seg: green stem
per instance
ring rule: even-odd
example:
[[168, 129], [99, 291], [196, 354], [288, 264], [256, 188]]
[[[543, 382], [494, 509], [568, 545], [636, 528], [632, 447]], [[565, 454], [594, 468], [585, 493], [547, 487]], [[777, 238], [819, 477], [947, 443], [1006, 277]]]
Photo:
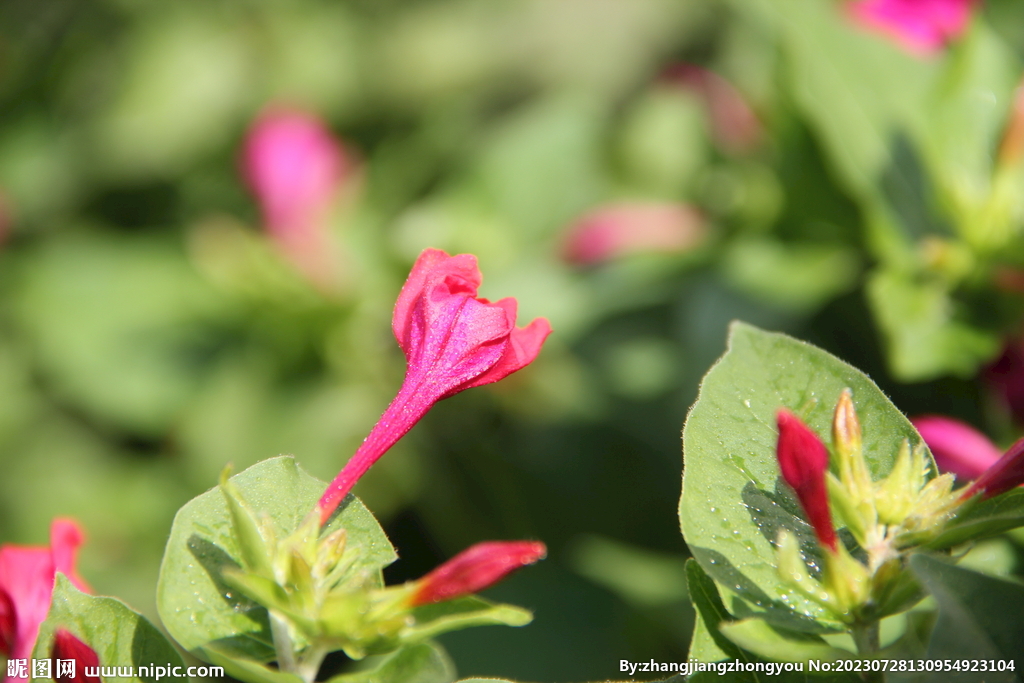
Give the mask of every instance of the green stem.
[[270, 609], [270, 624], [279, 670], [292, 673], [298, 673], [293, 643], [288, 631], [288, 625], [285, 619], [277, 615], [274, 611]]
[[[852, 633], [859, 655], [866, 657], [873, 657], [880, 650], [879, 622], [875, 620], [867, 623], [855, 624], [852, 629]], [[884, 671], [862, 673], [862, 678], [865, 683], [885, 683], [886, 678]]]

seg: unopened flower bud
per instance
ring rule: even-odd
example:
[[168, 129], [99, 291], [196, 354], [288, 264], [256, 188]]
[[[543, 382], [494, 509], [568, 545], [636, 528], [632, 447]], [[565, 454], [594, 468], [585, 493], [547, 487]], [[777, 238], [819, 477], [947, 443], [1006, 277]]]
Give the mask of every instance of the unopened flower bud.
[[777, 414], [778, 434], [777, 457], [783, 478], [794, 490], [820, 543], [833, 553], [837, 548], [837, 538], [830, 514], [825, 478], [829, 457], [826, 448], [819, 438], [795, 415], [784, 409], [780, 409]]
[[960, 498], [964, 500], [980, 493], [984, 499], [993, 497], [1010, 490], [1024, 483], [1024, 437], [1013, 444], [1000, 459], [967, 489]]
[[530, 541], [500, 542], [495, 541], [480, 543], [469, 548], [434, 570], [416, 582], [416, 586], [410, 598], [410, 604], [416, 606], [449, 600], [474, 593], [487, 588], [499, 581], [515, 570], [544, 558], [547, 550], [543, 543]]

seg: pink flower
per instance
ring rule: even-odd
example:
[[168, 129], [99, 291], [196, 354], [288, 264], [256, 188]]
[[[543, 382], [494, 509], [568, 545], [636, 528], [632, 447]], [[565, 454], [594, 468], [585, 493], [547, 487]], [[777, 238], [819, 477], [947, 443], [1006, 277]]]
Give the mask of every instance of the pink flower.
[[857, 0], [849, 4], [849, 10], [854, 19], [871, 28], [890, 36], [909, 52], [923, 56], [933, 54], [941, 49], [949, 42], [958, 37], [966, 30], [975, 0]]
[[469, 388], [497, 381], [533, 362], [551, 329], [547, 320], [539, 317], [524, 328], [515, 328], [517, 303], [512, 297], [492, 303], [475, 295], [482, 279], [474, 256], [467, 254], [451, 256], [440, 250], [428, 249], [420, 255], [399, 295], [393, 315], [393, 331], [406, 357], [407, 366], [405, 379], [397, 395], [357, 451], [326, 490], [318, 505], [322, 521], [326, 521], [359, 478], [439, 400]]
[[[40, 624], [45, 620], [50, 606], [56, 572], [64, 573], [81, 590], [89, 589], [75, 571], [75, 555], [83, 540], [83, 534], [75, 522], [67, 519], [55, 519], [51, 526], [51, 547], [27, 547], [4, 545], [0, 550], [0, 652], [12, 659], [30, 658], [37, 637]], [[13, 683], [15, 678], [7, 677], [4, 683]]]
[[[54, 673], [54, 680], [67, 680], [71, 683], [102, 683], [99, 677], [86, 675], [86, 667], [94, 671], [99, 665], [98, 655], [94, 650], [67, 630], [58, 629], [55, 634], [51, 655], [52, 660], [75, 660], [74, 674], [66, 678], [62, 676], [58, 678], [56, 669]], [[55, 661], [52, 666], [57, 666]]]
[[760, 144], [763, 134], [761, 122], [745, 98], [730, 82], [714, 72], [692, 64], [673, 64], [664, 71], [663, 78], [672, 83], [676, 83], [693, 92], [703, 101], [715, 143], [726, 152], [734, 154], [750, 152]]
[[465, 550], [417, 581], [417, 585], [409, 604], [416, 606], [449, 600], [478, 592], [496, 583], [515, 570], [538, 561], [546, 556], [546, 548], [543, 543], [527, 541], [504, 542], [492, 541], [477, 544]]
[[1010, 490], [1024, 483], [1024, 437], [1016, 442], [963, 493], [960, 499], [965, 500], [980, 493], [985, 500]]
[[940, 470], [944, 472], [951, 472], [961, 479], [976, 479], [1001, 458], [1001, 452], [987, 437], [966, 423], [951, 418], [940, 416], [918, 416], [911, 420], [930, 449]]
[[566, 233], [562, 254], [566, 262], [581, 265], [597, 264], [637, 252], [683, 252], [699, 244], [706, 235], [705, 222], [697, 211], [683, 204], [651, 202], [632, 202], [603, 205], [586, 214], [575, 222]]
[[318, 117], [302, 111], [272, 106], [261, 113], [248, 132], [243, 151], [243, 173], [260, 205], [266, 229], [288, 258], [304, 273], [320, 285], [333, 278], [329, 236], [327, 222], [332, 205], [342, 185], [353, 172], [354, 162]]
[[818, 437], [795, 415], [783, 408], [777, 412], [778, 435], [777, 448], [777, 458], [783, 478], [794, 490], [820, 543], [832, 552], [837, 551], [837, 536], [832, 523], [825, 480], [829, 459], [827, 449]]

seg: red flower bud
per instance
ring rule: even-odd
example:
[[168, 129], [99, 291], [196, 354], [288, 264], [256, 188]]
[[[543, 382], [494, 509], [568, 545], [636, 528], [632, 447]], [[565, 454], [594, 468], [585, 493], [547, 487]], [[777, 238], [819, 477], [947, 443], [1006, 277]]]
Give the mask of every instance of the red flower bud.
[[515, 328], [517, 303], [512, 297], [493, 302], [475, 296], [482, 279], [474, 256], [467, 254], [451, 256], [442, 251], [429, 249], [421, 254], [398, 297], [393, 315], [393, 331], [407, 359], [406, 377], [399, 392], [361, 446], [326, 490], [318, 505], [322, 522], [326, 521], [359, 478], [439, 400], [469, 388], [497, 381], [533, 362], [551, 329], [547, 320], [539, 317], [524, 328]]
[[[94, 671], [99, 665], [98, 655], [94, 650], [67, 630], [58, 629], [55, 634], [51, 654], [52, 662], [54, 679], [62, 681], [68, 680], [72, 683], [100, 683], [100, 677], [86, 675], [86, 667]], [[72, 661], [72, 666], [66, 663]]]
[[492, 541], [477, 544], [465, 550], [417, 581], [417, 585], [410, 602], [414, 606], [440, 602], [475, 593], [489, 587], [520, 567], [532, 564], [546, 556], [546, 546], [541, 542], [521, 541], [506, 542]]
[[984, 499], [996, 496], [1024, 483], [1024, 437], [1013, 444], [998, 461], [986, 470], [964, 493], [960, 498], [964, 500], [980, 493]]
[[783, 478], [794, 490], [820, 543], [833, 552], [837, 551], [837, 538], [830, 515], [825, 478], [829, 460], [827, 449], [818, 437], [795, 415], [784, 409], [777, 411], [778, 434], [777, 457]]

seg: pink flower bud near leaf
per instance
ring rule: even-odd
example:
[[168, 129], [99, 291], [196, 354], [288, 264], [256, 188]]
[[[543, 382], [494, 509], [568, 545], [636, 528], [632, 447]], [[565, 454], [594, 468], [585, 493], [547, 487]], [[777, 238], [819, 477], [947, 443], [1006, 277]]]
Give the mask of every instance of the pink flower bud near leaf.
[[343, 183], [352, 174], [353, 161], [320, 119], [310, 113], [281, 107], [270, 107], [259, 116], [248, 132], [244, 146], [242, 163], [244, 175], [260, 206], [266, 230], [287, 257], [303, 272], [318, 282], [331, 277], [330, 245], [327, 220], [333, 203]]
[[855, 20], [892, 38], [909, 52], [921, 56], [926, 56], [936, 53], [952, 40], [957, 38], [966, 30], [975, 0], [857, 0], [849, 4], [849, 11]]
[[444, 601], [472, 594], [490, 587], [515, 570], [538, 561], [547, 555], [544, 543], [527, 541], [501, 542], [493, 541], [477, 544], [467, 549], [417, 581], [409, 604], [416, 606]]
[[794, 490], [820, 543], [833, 552], [837, 550], [837, 536], [833, 526], [828, 501], [825, 477], [829, 461], [828, 451], [819, 438], [795, 415], [783, 408], [777, 412], [778, 435], [777, 448], [777, 458], [783, 478]]
[[980, 494], [986, 499], [999, 495], [1024, 483], [1024, 437], [1016, 442], [964, 492], [960, 499], [965, 500], [975, 495]]
[[[83, 539], [83, 534], [75, 522], [65, 519], [55, 519], [51, 526], [51, 547], [26, 547], [11, 545], [0, 546], [0, 653], [12, 659], [29, 658], [34, 647], [40, 625], [46, 618], [51, 602], [56, 572], [64, 573], [81, 590], [89, 589], [75, 571], [75, 554]], [[5, 683], [10, 683], [15, 679], [8, 677]]]
[[62, 676], [58, 679], [54, 670], [55, 680], [68, 681], [72, 683], [100, 683], [100, 677], [86, 675], [86, 666], [92, 670], [100, 665], [97, 653], [85, 643], [67, 630], [58, 629], [55, 634], [51, 655], [52, 660], [75, 660], [74, 675], [69, 677]]
[[697, 94], [703, 102], [715, 143], [726, 152], [734, 154], [750, 152], [758, 146], [763, 138], [763, 130], [760, 120], [743, 95], [733, 84], [713, 71], [691, 64], [673, 64], [664, 71], [664, 77], [667, 81], [676, 83]]
[[675, 253], [687, 251], [702, 242], [707, 233], [705, 221], [697, 211], [683, 204], [654, 202], [629, 202], [601, 206], [581, 217], [567, 230], [562, 251], [563, 259], [569, 263], [581, 265], [598, 264], [634, 253], [649, 252]]
[[439, 400], [469, 388], [495, 382], [531, 363], [536, 357], [551, 330], [547, 319], [537, 318], [524, 328], [516, 328], [517, 302], [512, 297], [493, 302], [475, 296], [482, 279], [474, 256], [467, 254], [451, 256], [440, 250], [428, 249], [420, 255], [398, 297], [392, 323], [394, 333], [407, 361], [406, 376], [397, 395], [360, 447], [327, 489], [318, 505], [322, 521], [326, 521], [359, 478]]
[[975, 479], [1001, 458], [1001, 452], [985, 435], [964, 422], [943, 416], [926, 415], [913, 418], [912, 422], [932, 452], [939, 469], [944, 472], [950, 472], [962, 479]]

